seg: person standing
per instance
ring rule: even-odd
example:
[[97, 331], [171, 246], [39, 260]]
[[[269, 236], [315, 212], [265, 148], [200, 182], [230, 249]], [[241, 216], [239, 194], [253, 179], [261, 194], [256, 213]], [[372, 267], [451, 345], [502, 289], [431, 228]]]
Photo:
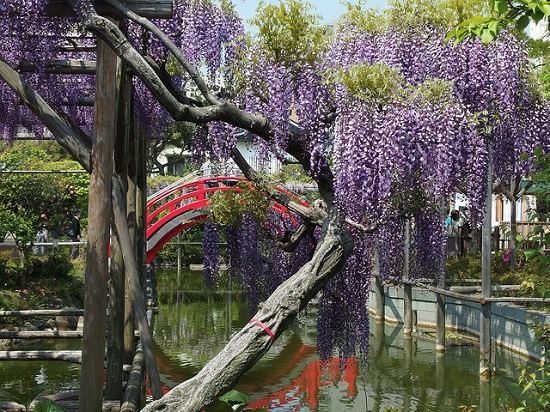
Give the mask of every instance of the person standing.
[[[79, 209], [75, 209], [73, 212], [73, 217], [70, 224], [69, 229], [72, 242], [80, 242], [81, 236], [80, 223], [80, 219], [81, 213]], [[80, 249], [78, 244], [72, 246], [71, 257], [73, 260], [79, 258], [79, 249]]]
[[[48, 232], [47, 223], [43, 223], [42, 227], [40, 229], [37, 233], [36, 238], [36, 243], [41, 243], [48, 242]], [[47, 248], [43, 245], [37, 246], [35, 244], [33, 252], [35, 254], [41, 254], [43, 255], [47, 253]]]

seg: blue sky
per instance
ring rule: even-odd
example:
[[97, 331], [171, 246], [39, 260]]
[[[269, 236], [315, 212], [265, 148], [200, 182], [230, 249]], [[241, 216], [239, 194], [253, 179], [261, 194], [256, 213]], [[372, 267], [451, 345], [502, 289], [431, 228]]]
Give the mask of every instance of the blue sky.
[[[313, 5], [317, 14], [321, 15], [325, 24], [332, 23], [341, 15], [346, 12], [346, 6], [342, 5], [338, 0], [309, 0], [309, 3]], [[232, 0], [236, 6], [237, 11], [243, 18], [245, 25], [247, 25], [247, 19], [250, 19], [254, 14], [260, 0]], [[386, 4], [386, 0], [369, 0], [367, 3], [367, 7], [384, 7]], [[278, 4], [280, 0], [264, 0], [265, 3]], [[352, 4], [357, 4], [357, 0], [352, 0]]]

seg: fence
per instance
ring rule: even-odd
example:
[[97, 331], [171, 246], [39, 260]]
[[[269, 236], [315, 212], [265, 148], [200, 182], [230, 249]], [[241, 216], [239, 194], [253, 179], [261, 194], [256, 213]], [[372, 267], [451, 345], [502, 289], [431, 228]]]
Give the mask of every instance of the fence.
[[[144, 356], [141, 341], [137, 340], [132, 365], [123, 365], [123, 373], [129, 374], [126, 389], [123, 393], [123, 400], [103, 400], [103, 411], [121, 411], [128, 412], [138, 411], [144, 397]], [[6, 350], [0, 352], [0, 361], [4, 360], [59, 360], [78, 364], [82, 363], [82, 350], [29, 350], [22, 351]], [[77, 330], [57, 331], [8, 331], [0, 330], [0, 339], [82, 339], [82, 330], [80, 324]], [[34, 310], [12, 311], [0, 311], [0, 317], [28, 318], [45, 316], [52, 317], [81, 317], [85, 314], [83, 309], [61, 309], [59, 310]], [[66, 410], [78, 410], [78, 392], [70, 392], [65, 394], [46, 396], [47, 398], [55, 401]], [[11, 402], [1, 402], [0, 409], [8, 411], [13, 410], [21, 411], [21, 405]], [[153, 308], [148, 308], [147, 317], [150, 323]]]

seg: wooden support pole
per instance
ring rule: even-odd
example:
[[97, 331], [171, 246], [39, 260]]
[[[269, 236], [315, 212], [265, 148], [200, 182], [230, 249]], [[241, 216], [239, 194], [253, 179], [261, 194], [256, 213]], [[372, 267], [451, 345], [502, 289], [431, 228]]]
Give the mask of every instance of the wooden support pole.
[[[413, 325], [412, 289], [412, 286], [409, 282], [404, 285], [404, 299], [403, 303], [404, 307], [404, 328], [403, 328], [405, 337], [410, 337], [412, 333]], [[410, 219], [406, 219], [405, 224], [405, 234], [404, 257], [405, 257], [403, 278], [408, 281], [410, 277], [410, 246], [411, 238], [410, 234], [411, 228], [411, 223]]]
[[89, 192], [87, 260], [84, 291], [84, 320], [82, 349], [83, 361], [81, 369], [79, 410], [83, 412], [96, 412], [101, 410], [103, 401], [103, 382], [106, 318], [108, 271], [108, 250], [110, 241], [111, 183], [113, 172], [113, 138], [116, 132], [116, 78], [117, 58], [113, 51], [102, 41], [98, 39], [98, 69], [96, 79], [96, 102], [94, 114], [94, 138], [92, 152], [92, 167]]
[[491, 340], [491, 302], [484, 300], [491, 297], [491, 235], [492, 229], [491, 225], [492, 221], [492, 150], [489, 150], [489, 164], [487, 178], [487, 190], [485, 202], [485, 210], [482, 229], [482, 279], [481, 294], [484, 299], [481, 303], [479, 341], [480, 339], [480, 375], [482, 379], [490, 378], [491, 372], [489, 364], [490, 360]]
[[[445, 339], [445, 331], [446, 327], [445, 318], [445, 296], [439, 293], [436, 293], [436, 346], [435, 348], [436, 352], [444, 352], [446, 344]], [[444, 288], [445, 279], [443, 278], [439, 280], [438, 287], [442, 289]]]
[[[128, 172], [126, 199], [126, 211], [129, 237], [135, 252], [137, 249], [137, 214], [136, 210], [137, 206], [137, 175], [138, 153], [139, 137], [137, 132], [135, 123], [130, 115], [128, 129], [129, 134], [128, 147]], [[135, 319], [133, 307], [133, 299], [129, 287], [129, 275], [126, 267], [125, 273], [126, 291], [125, 302], [124, 345], [124, 351], [123, 355], [125, 364], [132, 362], [135, 348], [135, 338], [134, 334], [135, 326]]]
[[138, 344], [135, 353], [132, 363], [130, 374], [128, 380], [127, 387], [125, 392], [121, 409], [121, 412], [132, 412], [139, 411], [140, 407], [141, 393], [141, 387], [145, 371], [144, 370], [144, 356], [141, 344]]
[[133, 297], [136, 320], [140, 334], [140, 338], [145, 355], [145, 362], [151, 384], [154, 399], [159, 399], [163, 396], [161, 387], [159, 374], [153, 347], [153, 342], [151, 333], [147, 319], [145, 300], [139, 279], [139, 270], [136, 263], [136, 258], [128, 233], [128, 228], [125, 214], [121, 207], [122, 199], [121, 185], [118, 177], [113, 177], [113, 207], [116, 231], [118, 232], [125, 263], [129, 274], [130, 290]]
[[380, 269], [379, 260], [378, 247], [375, 247], [373, 261], [372, 277], [374, 275], [374, 283], [375, 305], [375, 320], [378, 322], [384, 322], [385, 318], [385, 299], [384, 286], [380, 279]]
[[[105, 400], [121, 400], [123, 391], [123, 380], [122, 369], [124, 361], [123, 353], [124, 349], [125, 296], [126, 285], [125, 274], [125, 267], [117, 231], [112, 235], [111, 274], [109, 308], [109, 330], [107, 360], [107, 378], [105, 394]], [[118, 68], [117, 75], [117, 88], [120, 92], [117, 99], [118, 115], [116, 140], [114, 150], [116, 173], [122, 176], [127, 176], [128, 166], [128, 158], [127, 160], [130, 116], [131, 83], [126, 73], [126, 66], [123, 62]], [[121, 188], [126, 194], [126, 186]], [[124, 202], [121, 206], [126, 211]], [[125, 202], [126, 196], [122, 199]]]

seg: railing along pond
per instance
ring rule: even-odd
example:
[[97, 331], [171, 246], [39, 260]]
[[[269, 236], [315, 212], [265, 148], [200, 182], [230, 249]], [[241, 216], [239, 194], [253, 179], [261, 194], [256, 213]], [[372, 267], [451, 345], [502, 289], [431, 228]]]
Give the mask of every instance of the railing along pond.
[[[111, 401], [106, 399], [103, 403], [103, 409], [113, 411], [118, 410], [122, 412], [138, 411], [144, 398], [144, 356], [141, 344], [138, 340], [131, 365], [124, 365], [122, 373], [129, 374], [127, 383], [122, 400]], [[31, 360], [55, 360], [82, 364], [82, 351], [78, 350], [5, 350], [0, 352], [0, 361]], [[82, 339], [82, 331], [78, 326], [76, 330], [13, 331], [5, 330], [0, 330], [0, 339]], [[0, 317], [30, 318], [37, 317], [80, 317], [84, 315], [84, 309], [64, 309], [54, 310], [45, 309], [41, 310], [0, 311]], [[58, 402], [64, 404], [68, 410], [78, 409], [78, 401], [68, 401], [62, 402], [62, 396]], [[1, 407], [6, 410], [20, 410], [20, 404], [4, 403]], [[147, 310], [147, 318], [150, 323], [152, 313], [152, 307]]]

